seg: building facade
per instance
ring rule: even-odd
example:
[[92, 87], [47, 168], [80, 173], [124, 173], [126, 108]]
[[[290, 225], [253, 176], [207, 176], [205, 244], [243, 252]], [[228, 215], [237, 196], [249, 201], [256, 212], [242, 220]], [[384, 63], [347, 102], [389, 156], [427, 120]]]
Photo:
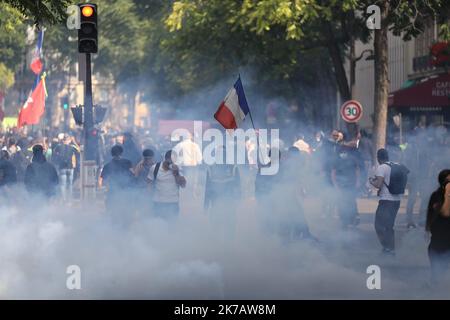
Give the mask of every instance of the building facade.
[[[433, 93], [432, 88], [425, 92], [415, 88], [437, 77], [442, 77], [443, 84], [438, 82], [437, 86], [446, 86], [446, 77], [447, 72], [444, 68], [436, 67], [431, 64], [430, 48], [439, 41], [437, 24], [433, 20], [429, 20], [423, 33], [409, 41], [404, 41], [402, 38], [389, 33], [388, 38], [389, 70], [389, 90], [390, 94], [389, 107], [389, 121], [394, 115], [402, 113], [402, 125], [408, 128], [415, 126], [420, 121], [424, 121], [429, 125], [446, 123], [446, 117], [442, 113], [448, 112], [449, 106], [444, 106], [447, 101], [435, 103], [440, 105], [440, 112], [431, 112], [437, 110], [432, 101]], [[363, 58], [356, 63], [355, 72], [354, 99], [360, 101], [364, 110], [360, 126], [371, 132], [373, 125], [374, 103], [374, 60], [367, 60]], [[406, 102], [394, 98], [401, 96], [395, 93], [401, 92], [407, 88], [409, 96], [421, 92], [422, 95], [430, 93], [429, 104], [417, 107], [414, 102]], [[364, 44], [356, 41], [355, 46], [356, 57], [365, 50], [373, 50], [373, 43]], [[347, 60], [347, 72], [350, 79], [349, 63]]]

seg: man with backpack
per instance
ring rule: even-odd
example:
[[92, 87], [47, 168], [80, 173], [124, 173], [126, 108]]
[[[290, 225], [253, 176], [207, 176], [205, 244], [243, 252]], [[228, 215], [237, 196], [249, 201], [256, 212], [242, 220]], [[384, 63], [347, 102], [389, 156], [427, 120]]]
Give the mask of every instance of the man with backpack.
[[73, 185], [74, 171], [76, 159], [76, 149], [72, 145], [72, 138], [67, 134], [62, 135], [61, 143], [57, 144], [52, 153], [52, 162], [57, 166], [60, 179], [61, 194], [62, 194], [64, 200], [69, 200], [72, 195]]
[[395, 238], [394, 227], [395, 221], [400, 205], [401, 195], [404, 194], [407, 181], [407, 175], [409, 171], [405, 166], [397, 163], [389, 162], [389, 156], [386, 149], [379, 149], [377, 152], [377, 158], [379, 165], [376, 170], [375, 177], [368, 179], [375, 188], [379, 189], [378, 194], [380, 198], [375, 217], [375, 229], [380, 242], [383, 247], [383, 253], [391, 255], [395, 255]]
[[173, 163], [175, 159], [171, 159], [176, 155], [170, 150], [166, 152], [163, 162], [159, 162], [152, 166], [148, 175], [148, 180], [150, 181], [153, 193], [154, 215], [171, 219], [179, 215], [179, 201], [180, 197], [179, 192], [180, 187], [184, 188], [186, 185], [186, 179], [182, 176], [178, 167]]

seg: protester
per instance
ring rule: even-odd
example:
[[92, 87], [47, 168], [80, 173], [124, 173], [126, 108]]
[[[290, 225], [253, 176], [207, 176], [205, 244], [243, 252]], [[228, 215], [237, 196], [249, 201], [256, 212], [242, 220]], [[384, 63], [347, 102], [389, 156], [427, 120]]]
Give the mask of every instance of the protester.
[[152, 166], [148, 174], [148, 178], [152, 188], [153, 194], [154, 214], [159, 217], [165, 218], [171, 220], [179, 215], [179, 204], [180, 194], [179, 189], [186, 187], [186, 180], [181, 173], [179, 168], [174, 163], [175, 154], [170, 150], [165, 153], [164, 162], [159, 162]]
[[62, 138], [53, 150], [51, 158], [54, 165], [58, 168], [58, 172], [60, 181], [61, 193], [64, 200], [68, 200], [72, 198], [73, 189], [74, 171], [76, 164], [76, 153], [77, 151], [72, 144], [72, 138], [68, 134], [64, 134], [58, 137]]
[[5, 186], [10, 186], [16, 183], [17, 181], [17, 176], [16, 169], [14, 165], [10, 160], [9, 154], [7, 150], [4, 150], [0, 151], [0, 188], [4, 187]]
[[36, 144], [32, 149], [33, 154], [32, 163], [27, 166], [25, 173], [24, 182], [27, 190], [31, 193], [44, 196], [45, 197], [54, 197], [57, 193], [57, 189], [59, 182], [58, 175], [56, 170], [54, 166], [47, 161], [44, 155], [44, 149], [42, 145]]
[[379, 165], [376, 170], [375, 177], [370, 177], [370, 183], [379, 190], [378, 194], [380, 198], [375, 216], [375, 229], [380, 242], [383, 248], [382, 252], [391, 255], [395, 255], [395, 235], [393, 227], [394, 227], [396, 216], [400, 207], [401, 193], [392, 194], [393, 184], [399, 182], [395, 181], [391, 181], [392, 163], [389, 162], [389, 155], [386, 149], [379, 149], [377, 152], [377, 158]]
[[432, 274], [432, 280], [433, 284], [437, 284], [439, 280], [443, 277], [444, 273], [449, 270], [450, 262], [450, 169], [445, 169], [440, 172], [438, 178], [439, 185], [438, 189], [433, 192], [429, 200], [428, 205], [426, 224], [426, 230], [431, 233], [431, 240], [428, 249], [428, 253], [430, 261]]
[[309, 154], [311, 154], [312, 150], [312, 149], [309, 144], [305, 141], [305, 138], [303, 134], [299, 134], [297, 137], [296, 141], [294, 142], [293, 146], [297, 148], [302, 152]]
[[346, 228], [353, 225], [353, 226], [358, 225], [360, 220], [359, 218], [356, 199], [358, 195], [358, 190], [360, 183], [360, 164], [356, 156], [356, 150], [352, 148], [341, 145], [337, 150], [332, 167], [332, 174], [331, 176], [334, 187], [339, 196], [339, 201], [337, 201], [337, 206], [340, 219], [343, 227]]
[[126, 159], [130, 160], [133, 166], [135, 166], [140, 160], [140, 151], [134, 140], [133, 136], [130, 132], [126, 132], [123, 136], [123, 157]]
[[152, 202], [150, 193], [148, 185], [148, 177], [151, 167], [155, 164], [154, 157], [154, 151], [150, 149], [145, 149], [142, 154], [142, 159], [136, 166], [133, 171], [136, 179], [136, 202], [137, 210], [141, 215], [146, 216], [150, 216]]
[[311, 147], [313, 152], [317, 152], [319, 150], [323, 147], [324, 139], [325, 136], [323, 132], [321, 131], [319, 131], [315, 133], [315, 136], [313, 142], [311, 143]]
[[7, 151], [9, 155], [9, 159], [14, 166], [15, 166], [17, 174], [17, 180], [19, 181], [23, 181], [26, 167], [29, 163], [27, 160], [25, 155], [22, 149], [16, 141], [18, 141], [14, 138], [10, 138], [8, 142], [7, 146], [5, 146], [1, 149]]
[[197, 212], [201, 211], [202, 205], [204, 201], [204, 194], [202, 194], [201, 189], [204, 185], [204, 170], [202, 170], [202, 151], [199, 145], [193, 141], [193, 137], [190, 132], [189, 135], [183, 138], [183, 140], [174, 146], [172, 150], [176, 156], [177, 162], [176, 164], [180, 167], [183, 172], [183, 174], [189, 182], [189, 185], [180, 192], [180, 199], [183, 207], [181, 209], [184, 211]]
[[130, 190], [133, 184], [134, 178], [132, 171], [132, 164], [130, 160], [122, 158], [123, 150], [122, 146], [116, 145], [111, 148], [112, 160], [103, 167], [100, 177], [99, 185], [107, 187], [105, 202], [107, 212], [111, 215], [113, 222], [129, 224], [132, 218], [132, 213], [129, 212]]
[[216, 150], [216, 163], [207, 167], [207, 172], [205, 190], [205, 209], [209, 216], [215, 227], [221, 230], [226, 236], [230, 236], [234, 232], [236, 221], [236, 209], [240, 199], [241, 194], [241, 181], [237, 164], [228, 164], [225, 162], [226, 156], [226, 147], [218, 147]]
[[147, 179], [148, 175], [151, 168], [155, 163], [154, 158], [154, 151], [150, 149], [145, 149], [142, 154], [142, 160], [138, 163], [134, 169], [134, 174], [137, 179], [136, 183], [138, 187], [143, 189], [147, 189], [147, 184], [148, 186]]
[[274, 194], [277, 204], [277, 213], [280, 217], [279, 231], [282, 238], [285, 242], [289, 242], [301, 239], [315, 239], [311, 234], [305, 217], [304, 208], [305, 188], [306, 184], [305, 177], [305, 173], [306, 169], [305, 164], [305, 154], [301, 152], [295, 147], [288, 148], [288, 154], [286, 159], [280, 163], [280, 176], [279, 183]]

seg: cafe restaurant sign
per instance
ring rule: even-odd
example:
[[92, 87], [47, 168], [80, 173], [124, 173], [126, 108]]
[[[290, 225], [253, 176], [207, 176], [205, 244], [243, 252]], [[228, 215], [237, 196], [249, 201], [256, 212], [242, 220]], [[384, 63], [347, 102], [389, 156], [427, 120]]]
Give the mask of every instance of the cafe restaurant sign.
[[450, 74], [442, 74], [437, 76], [424, 79], [418, 83], [410, 87], [393, 92], [389, 96], [389, 106], [394, 107], [425, 108], [436, 109], [436, 107], [450, 108]]

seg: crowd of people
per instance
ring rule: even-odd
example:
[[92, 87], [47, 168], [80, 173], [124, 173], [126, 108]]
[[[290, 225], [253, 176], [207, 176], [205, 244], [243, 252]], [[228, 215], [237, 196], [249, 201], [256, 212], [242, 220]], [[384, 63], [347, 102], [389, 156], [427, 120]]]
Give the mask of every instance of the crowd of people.
[[[249, 181], [254, 187], [254, 194], [264, 228], [281, 236], [286, 242], [304, 239], [319, 241], [310, 231], [305, 215], [304, 200], [307, 196], [326, 194], [320, 201], [320, 210], [325, 217], [336, 216], [344, 229], [353, 228], [361, 222], [356, 201], [360, 197], [370, 197], [375, 189], [379, 198], [374, 225], [383, 253], [393, 256], [395, 252], [394, 225], [403, 194], [408, 193], [406, 213], [408, 228], [424, 227], [432, 234], [429, 253], [435, 279], [450, 262], [450, 135], [441, 128], [418, 127], [401, 141], [378, 150], [374, 162], [372, 141], [363, 129], [352, 139], [347, 139], [343, 131], [333, 130], [327, 135], [321, 130], [309, 135], [298, 134], [292, 143], [282, 141], [278, 149], [271, 149], [264, 161], [255, 156], [255, 145], [246, 144], [247, 156], [245, 165], [228, 163], [208, 165], [202, 163], [202, 150], [190, 136], [181, 141], [172, 142], [170, 138], [146, 135], [135, 137], [129, 132], [117, 134], [98, 134], [99, 187], [105, 189], [105, 208], [112, 218], [121, 223], [130, 224], [136, 216], [156, 216], [170, 221], [176, 219], [180, 212], [182, 194], [187, 194], [186, 202], [201, 202], [201, 211], [207, 212], [213, 221], [232, 233], [235, 227], [237, 210]], [[81, 150], [80, 145], [81, 135], [76, 133], [30, 134], [25, 136], [13, 131], [0, 134], [0, 190], [22, 183], [28, 192], [41, 195], [45, 198], [57, 196], [64, 201], [72, 201], [75, 194], [74, 187], [80, 178]], [[276, 175], [262, 175], [261, 169], [278, 162], [279, 170]], [[227, 147], [216, 145], [216, 156], [226, 160]], [[416, 224], [413, 212], [418, 198], [420, 203]], [[440, 186], [433, 192], [436, 184], [435, 176]], [[183, 156], [181, 160], [176, 159], [180, 152]]]

